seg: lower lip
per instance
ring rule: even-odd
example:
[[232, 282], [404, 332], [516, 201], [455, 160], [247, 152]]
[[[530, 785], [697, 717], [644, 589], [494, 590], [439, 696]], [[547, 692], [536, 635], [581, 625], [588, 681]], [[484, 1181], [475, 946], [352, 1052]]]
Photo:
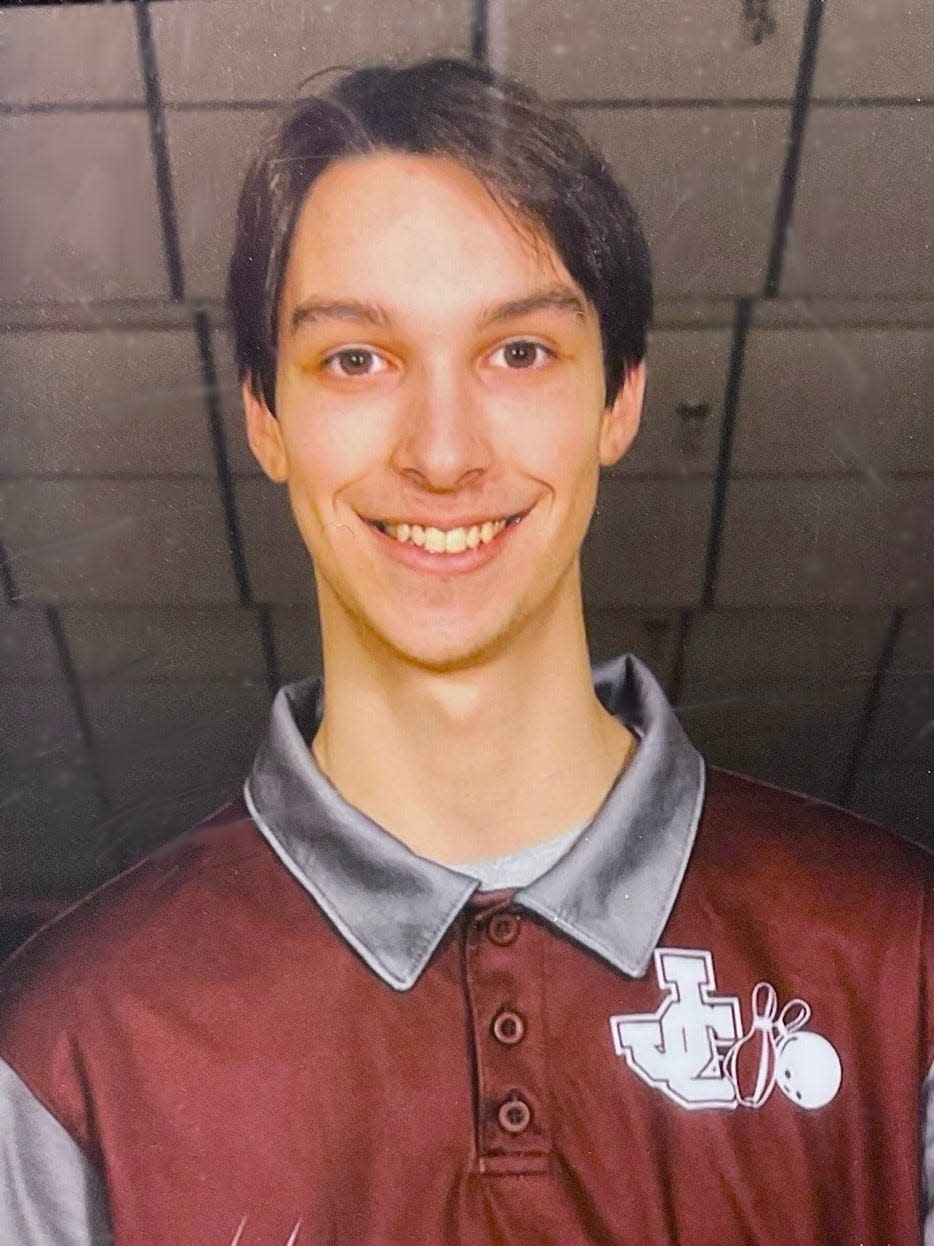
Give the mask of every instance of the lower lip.
[[518, 521], [507, 525], [488, 543], [456, 553], [431, 553], [409, 541], [401, 542], [381, 531], [370, 523], [365, 524], [368, 529], [389, 554], [401, 564], [414, 570], [444, 576], [464, 574], [483, 567], [497, 557], [509, 542], [511, 537], [524, 521], [524, 517]]

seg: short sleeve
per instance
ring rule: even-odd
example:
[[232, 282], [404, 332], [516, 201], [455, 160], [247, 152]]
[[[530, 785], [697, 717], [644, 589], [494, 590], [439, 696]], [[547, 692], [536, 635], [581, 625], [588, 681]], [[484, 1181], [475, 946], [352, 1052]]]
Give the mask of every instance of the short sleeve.
[[9, 1065], [0, 1060], [0, 1241], [21, 1246], [107, 1246], [114, 1241], [107, 1222], [105, 1194], [98, 1174], [72, 1137], [40, 1102]]

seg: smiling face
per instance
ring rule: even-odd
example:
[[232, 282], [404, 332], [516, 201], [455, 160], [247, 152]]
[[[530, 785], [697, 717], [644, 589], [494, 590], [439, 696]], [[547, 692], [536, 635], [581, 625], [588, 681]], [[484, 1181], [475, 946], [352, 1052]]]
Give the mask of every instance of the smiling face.
[[626, 450], [638, 426], [645, 372], [635, 368], [613, 405], [605, 409], [601, 343], [596, 313], [548, 243], [534, 246], [474, 176], [451, 160], [382, 152], [335, 163], [314, 184], [301, 210], [293, 238], [280, 306], [276, 417], [244, 386], [250, 444], [269, 477], [287, 483], [293, 512], [314, 564], [325, 654], [351, 654], [355, 646], [427, 668], [459, 668], [532, 638], [546, 615], [570, 618], [579, 605], [579, 548], [592, 514], [600, 464], [611, 464]]

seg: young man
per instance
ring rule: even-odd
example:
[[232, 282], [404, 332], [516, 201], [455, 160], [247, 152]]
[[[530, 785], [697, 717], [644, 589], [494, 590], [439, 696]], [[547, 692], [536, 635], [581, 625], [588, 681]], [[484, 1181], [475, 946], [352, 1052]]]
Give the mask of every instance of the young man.
[[10, 1242], [269, 1246], [558, 1243], [906, 1243], [920, 1239], [925, 1078], [932, 1059], [930, 866], [919, 854], [839, 810], [704, 767], [646, 668], [626, 656], [591, 674], [582, 616], [579, 551], [593, 508], [599, 470], [624, 454], [639, 426], [650, 293], [647, 253], [629, 201], [568, 121], [523, 90], [476, 66], [440, 60], [405, 69], [365, 69], [295, 107], [258, 156], [244, 186], [229, 290], [251, 446], [270, 478], [284, 483], [315, 570], [325, 677], [282, 690], [240, 805], [233, 806], [76, 908], [9, 963], [2, 979], [2, 1089], [6, 1106], [0, 1237]]

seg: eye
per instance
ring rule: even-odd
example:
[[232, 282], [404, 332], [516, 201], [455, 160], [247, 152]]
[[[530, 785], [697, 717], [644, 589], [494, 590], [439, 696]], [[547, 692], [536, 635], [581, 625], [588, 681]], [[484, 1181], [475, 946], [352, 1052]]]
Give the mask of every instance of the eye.
[[332, 353], [323, 361], [322, 370], [331, 375], [350, 377], [371, 375], [386, 370], [388, 365], [384, 359], [373, 350], [359, 347], [348, 347]]
[[519, 339], [507, 343], [492, 353], [490, 359], [494, 366], [504, 366], [511, 370], [532, 369], [542, 366], [548, 358], [554, 357], [554, 352], [540, 343], [531, 340]]

